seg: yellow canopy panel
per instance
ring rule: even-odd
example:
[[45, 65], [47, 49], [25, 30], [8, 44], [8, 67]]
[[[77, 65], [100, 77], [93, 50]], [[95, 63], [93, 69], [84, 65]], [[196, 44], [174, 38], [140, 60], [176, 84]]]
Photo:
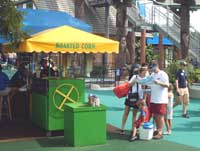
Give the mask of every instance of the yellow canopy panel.
[[62, 26], [60, 27], [59, 27], [44, 31], [33, 35], [33, 37], [21, 42], [16, 52], [38, 52], [36, 53], [43, 52], [47, 53], [51, 52], [55, 53], [59, 52], [64, 53], [68, 52], [69, 53], [118, 53], [119, 49], [119, 42], [106, 38], [89, 33], [69, 26]]

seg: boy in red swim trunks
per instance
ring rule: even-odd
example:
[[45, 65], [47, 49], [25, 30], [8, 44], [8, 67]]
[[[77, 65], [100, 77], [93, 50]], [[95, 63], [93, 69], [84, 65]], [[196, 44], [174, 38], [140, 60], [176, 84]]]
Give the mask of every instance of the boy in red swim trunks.
[[143, 99], [142, 99], [138, 101], [137, 104], [138, 107], [140, 112], [140, 115], [136, 121], [136, 122], [133, 123], [133, 130], [132, 135], [130, 141], [134, 141], [134, 140], [138, 139], [137, 134], [136, 136], [137, 132], [137, 129], [142, 125], [144, 125], [142, 124], [149, 121], [149, 119], [150, 115], [149, 110], [145, 102], [147, 102]]

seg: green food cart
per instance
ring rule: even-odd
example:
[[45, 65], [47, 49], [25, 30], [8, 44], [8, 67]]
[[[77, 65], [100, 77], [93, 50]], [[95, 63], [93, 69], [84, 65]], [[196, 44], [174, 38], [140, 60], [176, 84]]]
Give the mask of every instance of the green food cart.
[[104, 105], [96, 106], [92, 106], [87, 103], [66, 103], [65, 105], [64, 118], [64, 138], [65, 144], [72, 146], [83, 146], [99, 144], [105, 144], [106, 142], [106, 108]]
[[64, 130], [64, 104], [70, 102], [74, 103], [77, 102], [84, 102], [85, 96], [85, 85], [84, 80], [78, 79], [72, 79], [44, 78], [45, 79], [38, 78], [34, 78], [32, 82], [32, 123], [44, 129], [49, 132], [57, 130]]

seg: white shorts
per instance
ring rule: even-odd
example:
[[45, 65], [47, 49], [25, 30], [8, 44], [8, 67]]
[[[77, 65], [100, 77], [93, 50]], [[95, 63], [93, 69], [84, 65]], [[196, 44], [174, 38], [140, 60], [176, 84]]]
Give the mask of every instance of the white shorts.
[[166, 119], [173, 119], [173, 107], [167, 107], [167, 110]]

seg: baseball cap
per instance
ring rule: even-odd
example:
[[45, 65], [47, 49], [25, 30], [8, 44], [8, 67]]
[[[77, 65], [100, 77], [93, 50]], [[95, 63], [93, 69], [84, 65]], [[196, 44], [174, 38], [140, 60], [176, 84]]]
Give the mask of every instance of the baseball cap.
[[154, 69], [158, 67], [158, 64], [154, 63], [153, 63], [149, 65], [149, 69]]

